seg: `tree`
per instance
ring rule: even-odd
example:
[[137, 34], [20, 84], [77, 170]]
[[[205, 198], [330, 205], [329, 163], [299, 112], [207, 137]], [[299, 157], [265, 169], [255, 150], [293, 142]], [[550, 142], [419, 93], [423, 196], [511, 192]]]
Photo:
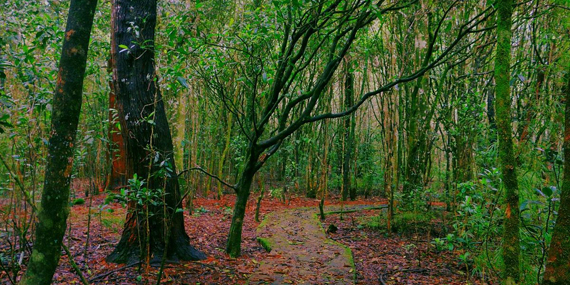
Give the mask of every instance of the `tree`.
[[205, 255], [191, 246], [184, 227], [180, 192], [174, 156], [172, 139], [156, 74], [154, 44], [157, 13], [157, 0], [134, 1], [116, 0], [112, 2], [112, 41], [113, 80], [119, 113], [119, 118], [127, 156], [127, 177], [131, 177], [128, 198], [128, 212], [121, 239], [115, 249], [107, 258], [108, 262], [130, 263], [142, 260], [158, 264], [164, 257], [169, 260], [193, 260], [204, 259]]
[[81, 109], [83, 85], [90, 37], [94, 15], [97, 4], [97, 0], [71, 0], [66, 29], [60, 61], [56, 87], [52, 103], [53, 107], [46, 172], [33, 249], [27, 269], [20, 284], [50, 284], [60, 258], [63, 237], [67, 226], [67, 219], [69, 212], [69, 189], [79, 117]]
[[494, 76], [495, 76], [496, 104], [496, 113], [499, 147], [499, 159], [501, 164], [501, 168], [506, 201], [503, 241], [503, 260], [504, 264], [503, 281], [506, 284], [518, 284], [520, 277], [519, 261], [520, 249], [520, 235], [519, 231], [520, 217], [517, 174], [516, 173], [516, 160], [513, 149], [511, 117], [510, 80], [511, 39], [512, 31], [511, 33], [513, 4], [512, 0], [500, 0], [497, 4], [498, 15], [497, 24], [497, 41]]
[[[441, 49], [433, 50], [444, 19], [459, 2], [454, 2], [442, 13], [431, 37], [425, 48], [427, 59], [419, 68], [408, 75], [386, 80], [385, 84], [361, 95], [355, 103], [338, 112], [319, 113], [315, 111], [340, 64], [348, 53], [357, 36], [364, 34], [378, 16], [410, 6], [417, 1], [391, 3], [384, 6], [370, 5], [370, 1], [321, 1], [300, 4], [296, 1], [276, 1], [270, 10], [258, 9], [250, 13], [250, 24], [242, 28], [236, 40], [224, 38], [223, 42], [210, 45], [226, 47], [230, 43], [239, 43], [228, 50], [238, 51], [247, 56], [248, 60], [231, 62], [229, 57], [223, 64], [245, 71], [240, 79], [245, 86], [242, 94], [243, 110], [232, 104], [227, 95], [220, 95], [220, 99], [229, 110], [239, 118], [238, 122], [247, 145], [244, 152], [244, 163], [235, 185], [231, 186], [237, 194], [226, 250], [232, 256], [238, 256], [241, 251], [241, 235], [247, 202], [254, 175], [280, 147], [286, 139], [304, 125], [323, 120], [343, 117], [352, 114], [371, 97], [390, 90], [393, 86], [418, 79], [452, 55], [465, 36], [475, 32], [476, 27], [489, 16], [491, 8], [485, 9], [461, 25], [455, 38]], [[219, 85], [218, 63], [214, 62], [209, 67], [212, 73], [202, 77], [214, 85]], [[274, 33], [256, 33], [257, 30], [267, 30], [267, 25], [276, 25]]]
[[[342, 195], [342, 199], [346, 201], [349, 196], [351, 200], [355, 200], [356, 196], [356, 189], [355, 185], [351, 185], [350, 170], [350, 166], [352, 162], [351, 158], [354, 152], [355, 142], [354, 136], [355, 122], [354, 115], [344, 117], [344, 134], [343, 138], [344, 154], [342, 166], [342, 172], [343, 180], [342, 189], [343, 187]], [[354, 105], [354, 76], [350, 68], [350, 64], [346, 64], [345, 76], [344, 105], [347, 107]]]
[[543, 282], [544, 285], [564, 284], [570, 284], [570, 239], [568, 238], [570, 235], [570, 66], [566, 75], [567, 83], [565, 93], [565, 116], [564, 139], [564, 166], [563, 183], [560, 196], [560, 204], [548, 254], [548, 261], [545, 272]]

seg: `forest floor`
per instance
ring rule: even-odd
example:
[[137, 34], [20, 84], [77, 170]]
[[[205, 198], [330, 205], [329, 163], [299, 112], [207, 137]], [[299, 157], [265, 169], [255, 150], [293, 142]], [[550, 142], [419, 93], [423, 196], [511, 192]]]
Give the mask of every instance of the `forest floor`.
[[[258, 240], [271, 254], [262, 261], [249, 280], [249, 284], [350, 284], [355, 282], [355, 267], [350, 248], [332, 240], [328, 239], [317, 216], [318, 212], [316, 208], [304, 207], [273, 212], [265, 216], [263, 223], [258, 226], [257, 232]], [[364, 209], [358, 205], [347, 206], [342, 209]], [[339, 206], [333, 206], [335, 210], [339, 210]], [[331, 206], [327, 206], [327, 210], [332, 210]]]
[[[285, 202], [268, 198], [261, 202], [260, 219], [269, 219], [261, 227], [254, 221], [255, 197], [249, 202], [243, 229], [242, 256], [238, 258], [230, 258], [224, 251], [226, 238], [230, 224], [235, 195], [226, 195], [220, 200], [200, 198], [194, 200], [195, 211], [192, 215], [186, 214], [186, 228], [192, 245], [207, 254], [208, 260], [167, 264], [160, 284], [247, 284], [271, 283], [282, 284], [347, 284], [355, 280], [356, 284], [491, 284], [471, 278], [458, 260], [457, 255], [448, 251], [437, 252], [431, 243], [430, 233], [418, 232], [414, 234], [388, 235], [372, 225], [379, 220], [379, 210], [364, 210], [341, 214], [328, 214], [321, 227], [316, 216], [319, 200], [294, 197]], [[118, 203], [104, 205], [105, 193], [86, 199], [86, 204], [72, 206], [67, 233], [64, 241], [87, 280], [92, 284], [156, 284], [157, 269], [106, 263], [105, 259], [119, 240], [126, 210]], [[19, 245], [11, 230], [13, 224], [18, 224], [21, 218], [8, 211], [6, 201], [0, 201], [0, 256], [2, 260], [0, 284], [8, 284], [23, 273], [31, 244], [25, 246]], [[79, 278], [71, 266], [67, 254], [63, 254], [54, 278], [54, 284], [80, 284]], [[309, 261], [328, 259], [338, 270], [334, 272], [326, 272], [309, 267], [304, 263], [290, 259], [283, 261], [284, 256]], [[284, 240], [272, 242], [275, 249], [268, 253], [257, 240], [258, 236], [272, 238], [268, 233], [276, 231], [275, 227], [281, 227]], [[356, 205], [385, 204], [380, 198], [344, 202], [347, 209]], [[325, 212], [338, 209], [338, 199], [330, 199], [325, 202]], [[285, 256], [280, 245], [297, 246], [298, 250]], [[335, 233], [326, 233], [322, 230], [333, 224], [339, 229]], [[21, 264], [8, 268], [11, 255]], [[310, 236], [303, 232], [310, 227], [310, 232], [317, 235]], [[279, 222], [271, 222], [272, 217], [280, 217]], [[312, 246], [310, 251], [302, 248], [308, 245]], [[338, 256], [343, 257], [332, 262]], [[315, 250], [322, 243], [321, 249]], [[352, 257], [345, 254], [352, 252]]]

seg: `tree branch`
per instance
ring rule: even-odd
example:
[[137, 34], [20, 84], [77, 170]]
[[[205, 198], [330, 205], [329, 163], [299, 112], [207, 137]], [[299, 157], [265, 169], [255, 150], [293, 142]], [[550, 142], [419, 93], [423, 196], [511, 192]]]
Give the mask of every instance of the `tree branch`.
[[193, 167], [180, 171], [177, 176], [179, 177], [185, 173], [191, 171], [197, 171], [201, 172], [210, 177], [213, 178], [225, 186], [234, 190], [238, 190], [237, 189], [236, 185], [232, 185], [222, 180], [222, 179], [215, 175], [208, 172], [202, 168], [200, 167]]

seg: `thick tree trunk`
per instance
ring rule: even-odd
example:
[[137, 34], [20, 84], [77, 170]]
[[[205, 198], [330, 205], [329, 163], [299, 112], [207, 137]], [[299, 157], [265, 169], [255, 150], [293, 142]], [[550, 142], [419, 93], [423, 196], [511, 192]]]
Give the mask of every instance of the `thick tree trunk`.
[[[113, 76], [122, 134], [125, 139], [125, 147], [127, 155], [127, 177], [132, 177], [136, 174], [138, 179], [145, 182], [144, 187], [153, 191], [154, 196], [146, 197], [149, 201], [141, 203], [134, 200], [129, 201], [129, 209], [121, 239], [113, 252], [107, 257], [107, 261], [121, 263], [152, 259], [152, 263], [158, 263], [165, 252], [168, 261], [205, 259], [205, 255], [189, 245], [189, 238], [185, 232], [182, 212], [176, 210], [182, 208], [182, 204], [174, 157], [173, 144], [165, 112], [164, 104], [156, 80], [154, 56], [154, 41], [157, 10], [156, 0], [142, 0], [136, 1], [114, 0], [112, 10], [112, 55], [115, 66]], [[147, 195], [140, 192], [136, 195]]]
[[519, 259], [520, 251], [520, 235], [519, 231], [520, 217], [519, 207], [518, 184], [516, 170], [516, 158], [513, 150], [511, 116], [510, 80], [511, 34], [512, 16], [513, 4], [512, 0], [501, 0], [497, 2], [498, 14], [498, 19], [497, 32], [498, 36], [495, 63], [496, 101], [497, 123], [499, 146], [499, 155], [507, 205], [505, 212], [503, 243], [503, 259], [504, 263], [503, 282], [506, 284], [518, 284], [520, 277]]
[[20, 284], [50, 284], [59, 261], [63, 237], [66, 229], [66, 223], [69, 212], [69, 190], [76, 134], [81, 108], [83, 84], [91, 30], [97, 1], [93, 0], [72, 0], [70, 5], [57, 82], [54, 96], [51, 127], [44, 187], [35, 235], [35, 241], [32, 254], [25, 273]]
[[563, 183], [560, 196], [560, 205], [548, 254], [548, 261], [545, 272], [543, 282], [544, 285], [565, 284], [570, 284], [570, 192], [570, 67], [567, 74], [567, 84], [565, 92], [566, 93], [565, 112], [564, 151], [564, 170]]

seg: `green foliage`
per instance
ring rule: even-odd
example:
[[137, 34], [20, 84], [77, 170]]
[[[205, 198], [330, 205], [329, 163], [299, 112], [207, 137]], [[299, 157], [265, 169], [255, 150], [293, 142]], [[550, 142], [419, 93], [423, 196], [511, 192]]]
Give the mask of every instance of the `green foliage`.
[[285, 202], [287, 198], [286, 196], [285, 189], [286, 188], [272, 188], [274, 189], [270, 189], [269, 192], [271, 197], [280, 201]]
[[386, 218], [384, 215], [380, 214], [381, 215], [371, 216], [367, 216], [359, 217], [358, 220], [358, 228], [362, 228], [364, 227], [372, 229], [383, 230], [387, 229], [386, 228]]
[[431, 243], [435, 246], [435, 247], [437, 251], [442, 251], [446, 250], [450, 251], [454, 250], [455, 246], [454, 244], [455, 238], [456, 237], [452, 234], [446, 234], [448, 235], [444, 238], [435, 237]]
[[[161, 189], [154, 189], [146, 187], [146, 181], [143, 179], [139, 179], [138, 175], [135, 173], [132, 178], [128, 179], [128, 188], [121, 188], [119, 193], [115, 193], [109, 192], [105, 199], [105, 204], [107, 204], [114, 200], [121, 203], [124, 208], [130, 200], [137, 204], [136, 208], [141, 214], [145, 213], [145, 209], [148, 209], [147, 206], [153, 206], [154, 210], [158, 206], [164, 205], [163, 196], [165, 195]], [[152, 212], [150, 212], [151, 216]]]
[[194, 211], [193, 215], [198, 217], [201, 216], [201, 215], [209, 212], [209, 210], [208, 210], [202, 206], [199, 208], [194, 210]]

